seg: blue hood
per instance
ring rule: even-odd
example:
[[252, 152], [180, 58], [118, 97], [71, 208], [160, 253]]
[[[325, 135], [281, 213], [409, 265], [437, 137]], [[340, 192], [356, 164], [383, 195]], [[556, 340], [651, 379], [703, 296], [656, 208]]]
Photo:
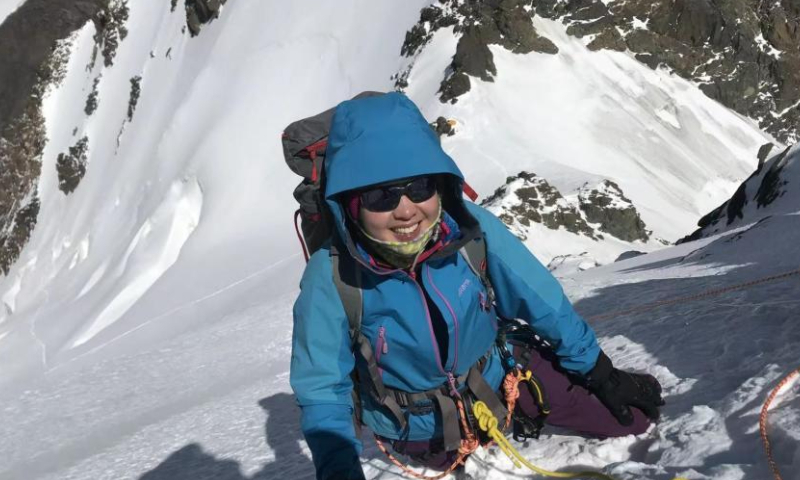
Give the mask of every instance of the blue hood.
[[325, 165], [326, 184], [325, 198], [330, 201], [337, 195], [346, 191], [408, 177], [433, 174], [452, 174], [463, 182], [463, 176], [453, 160], [444, 152], [436, 135], [413, 102], [401, 93], [393, 92], [388, 94], [345, 101], [337, 106], [329, 134]]

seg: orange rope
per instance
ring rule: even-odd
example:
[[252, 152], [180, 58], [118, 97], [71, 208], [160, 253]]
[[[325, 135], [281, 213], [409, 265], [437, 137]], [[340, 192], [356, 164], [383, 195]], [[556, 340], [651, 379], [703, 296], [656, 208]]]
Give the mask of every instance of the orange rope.
[[438, 480], [448, 475], [461, 465], [465, 463], [467, 457], [475, 451], [480, 446], [480, 442], [470, 427], [467, 418], [465, 409], [462, 401], [459, 397], [456, 402], [464, 435], [458, 450], [458, 456], [448, 469], [435, 476], [428, 476], [414, 471], [407, 465], [403, 463], [392, 454], [376, 434], [375, 440], [379, 449], [389, 458], [392, 463], [398, 467], [405, 473], [412, 477], [422, 480]]
[[504, 429], [508, 429], [511, 425], [512, 417], [516, 402], [520, 395], [519, 386], [520, 381], [525, 379], [520, 369], [518, 368], [506, 375], [503, 381], [503, 388], [505, 392], [505, 396], [508, 412], [505, 421]]
[[800, 368], [787, 375], [774, 389], [773, 389], [762, 408], [759, 419], [759, 424], [760, 432], [770, 467], [776, 480], [782, 480], [777, 464], [774, 460], [772, 454], [772, 449], [768, 438], [767, 429], [767, 419], [769, 408], [771, 404], [782, 389], [786, 385], [795, 377], [800, 376]]
[[630, 314], [643, 312], [655, 309], [663, 306], [694, 301], [703, 298], [714, 296], [733, 291], [745, 289], [753, 286], [774, 281], [786, 279], [790, 277], [800, 275], [800, 268], [786, 273], [765, 277], [751, 281], [722, 288], [709, 290], [693, 295], [668, 299], [663, 300], [606, 314], [586, 317], [587, 320], [592, 321], [604, 320]]

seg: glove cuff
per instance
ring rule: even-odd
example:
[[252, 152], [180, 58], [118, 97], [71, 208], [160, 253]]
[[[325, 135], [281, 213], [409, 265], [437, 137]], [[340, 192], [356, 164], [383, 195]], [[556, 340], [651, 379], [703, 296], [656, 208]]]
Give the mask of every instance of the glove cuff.
[[614, 369], [613, 365], [610, 359], [606, 356], [604, 352], [600, 351], [600, 352], [594, 367], [585, 376], [586, 383], [589, 388], [593, 389], [606, 382]]

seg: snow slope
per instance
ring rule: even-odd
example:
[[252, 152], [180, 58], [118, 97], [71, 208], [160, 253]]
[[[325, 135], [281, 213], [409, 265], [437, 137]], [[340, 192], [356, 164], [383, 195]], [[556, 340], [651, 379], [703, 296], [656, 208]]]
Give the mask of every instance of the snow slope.
[[697, 219], [731, 196], [739, 182], [756, 168], [758, 147], [771, 140], [750, 121], [706, 97], [692, 84], [664, 70], [653, 71], [625, 53], [609, 51], [589, 52], [583, 40], [568, 36], [562, 23], [536, 17], [533, 22], [539, 33], [553, 41], [560, 48], [557, 55], [534, 53], [519, 56], [497, 46], [490, 46], [498, 73], [493, 83], [471, 78], [472, 89], [454, 105], [440, 103], [435, 96], [458, 42], [450, 28], [437, 30], [430, 44], [423, 48], [410, 73], [408, 93], [421, 102], [430, 119], [441, 115], [458, 120], [456, 136], [445, 139], [446, 148], [461, 163], [466, 174], [480, 194], [488, 195], [508, 177], [525, 170], [542, 176], [566, 196], [587, 182], [593, 185], [603, 179], [614, 180], [630, 198], [655, 236], [672, 242], [692, 230]]
[[[291, 311], [303, 265], [291, 228], [293, 174], [283, 165], [278, 136], [288, 122], [319, 111], [364, 89], [391, 89], [391, 75], [407, 65], [398, 55], [405, 32], [428, 2], [306, 1], [292, 2], [228, 2], [222, 15], [193, 39], [180, 31], [186, 18], [163, 2], [131, 2], [129, 36], [121, 44], [113, 67], [86, 69], [91, 53], [92, 24], [75, 35], [67, 80], [46, 99], [48, 142], [40, 187], [43, 214], [20, 260], [0, 286], [0, 479], [231, 479], [314, 478], [288, 382]], [[408, 91], [431, 118], [440, 112], [459, 120], [459, 133], [444, 142], [478, 189], [486, 195], [510, 173], [533, 168], [566, 191], [595, 176], [615, 179], [642, 211], [648, 226], [667, 237], [688, 233], [697, 216], [718, 205], [752, 169], [747, 167], [764, 137], [747, 122], [712, 103], [683, 81], [645, 69], [619, 54], [591, 54], [547, 24], [541, 30], [560, 42], [560, 56], [495, 54], [500, 73], [495, 84], [473, 83], [473, 90], [453, 107], [440, 105], [433, 95], [455, 39], [441, 34], [417, 61]], [[603, 467], [620, 479], [670, 479], [678, 473], [693, 479], [735, 480], [769, 478], [768, 467], [758, 445], [756, 412], [770, 387], [797, 364], [800, 339], [794, 322], [800, 283], [795, 277], [711, 298], [594, 322], [604, 347], [621, 367], [651, 371], [663, 381], [668, 396], [662, 424], [640, 438], [589, 440], [554, 431], [521, 449], [535, 463], [550, 467]], [[797, 267], [800, 216], [782, 212], [743, 233], [682, 245], [564, 279], [564, 286], [587, 317], [761, 277]], [[800, 468], [800, 401], [794, 386], [772, 413], [776, 459], [789, 474]], [[73, 195], [65, 196], [56, 188], [55, 158], [84, 134], [89, 137], [89, 172]], [[494, 450], [477, 454], [465, 471], [474, 478], [512, 478], [510, 463]], [[395, 478], [397, 474], [364, 435], [367, 478]], [[684, 130], [653, 123], [652, 105], [671, 105]], [[126, 120], [131, 77], [142, 75], [142, 93], [131, 121]], [[100, 73], [98, 110], [86, 119], [82, 106]], [[647, 140], [661, 142], [655, 152], [644, 150]], [[579, 60], [580, 72], [568, 66]]]

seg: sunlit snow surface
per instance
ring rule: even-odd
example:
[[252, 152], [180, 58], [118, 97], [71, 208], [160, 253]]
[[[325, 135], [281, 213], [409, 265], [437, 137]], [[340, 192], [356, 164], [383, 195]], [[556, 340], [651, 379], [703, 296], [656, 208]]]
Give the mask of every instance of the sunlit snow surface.
[[[8, 276], [0, 278], [0, 470], [1, 479], [231, 479], [314, 478], [288, 381], [292, 305], [303, 264], [291, 227], [293, 177], [283, 163], [278, 139], [283, 126], [365, 89], [390, 90], [390, 76], [407, 64], [397, 56], [406, 31], [427, 2], [348, 2], [227, 2], [224, 14], [192, 39], [180, 32], [186, 18], [179, 8], [170, 15], [168, 2], [131, 2], [130, 28], [112, 68], [102, 69], [98, 110], [86, 121], [82, 108], [100, 67], [88, 71], [93, 25], [76, 33], [67, 80], [46, 101], [48, 139], [40, 190], [42, 213], [30, 244]], [[558, 25], [542, 22], [539, 29], [559, 44], [559, 56], [515, 56], [493, 47], [499, 74], [494, 84], [473, 81], [473, 90], [452, 107], [440, 105], [434, 94], [456, 42], [445, 30], [417, 60], [409, 92], [431, 118], [438, 113], [457, 118], [459, 132], [444, 143], [484, 197], [518, 169], [535, 170], [566, 193], [585, 182], [607, 177], [617, 182], [660, 236], [671, 238], [688, 233], [698, 217], [725, 200], [754, 167], [754, 154], [765, 139], [753, 126], [664, 72], [653, 72], [618, 53], [589, 54], [580, 43], [563, 36]], [[520, 448], [535, 464], [556, 469], [601, 468], [620, 479], [764, 479], [770, 476], [757, 431], [758, 412], [771, 387], [800, 363], [800, 334], [796, 327], [800, 279], [789, 279], [593, 323], [606, 350], [620, 367], [652, 372], [663, 382], [668, 401], [661, 424], [643, 436], [600, 441], [553, 430]], [[669, 298], [682, 297], [799, 268], [800, 218], [781, 209], [770, 218], [717, 237], [656, 252], [567, 278], [562, 282], [581, 313], [589, 318]], [[777, 401], [770, 418], [775, 457], [788, 479], [800, 469], [800, 398], [794, 385]], [[90, 161], [86, 177], [71, 196], [56, 190], [55, 158], [83, 135], [89, 135]], [[510, 462], [494, 449], [477, 453], [467, 464], [465, 478], [514, 478]], [[397, 469], [389, 464], [364, 433], [367, 478], [397, 478]], [[132, 122], [126, 121], [131, 76], [142, 75], [142, 94]], [[537, 243], [554, 242], [562, 240], [543, 235]]]

